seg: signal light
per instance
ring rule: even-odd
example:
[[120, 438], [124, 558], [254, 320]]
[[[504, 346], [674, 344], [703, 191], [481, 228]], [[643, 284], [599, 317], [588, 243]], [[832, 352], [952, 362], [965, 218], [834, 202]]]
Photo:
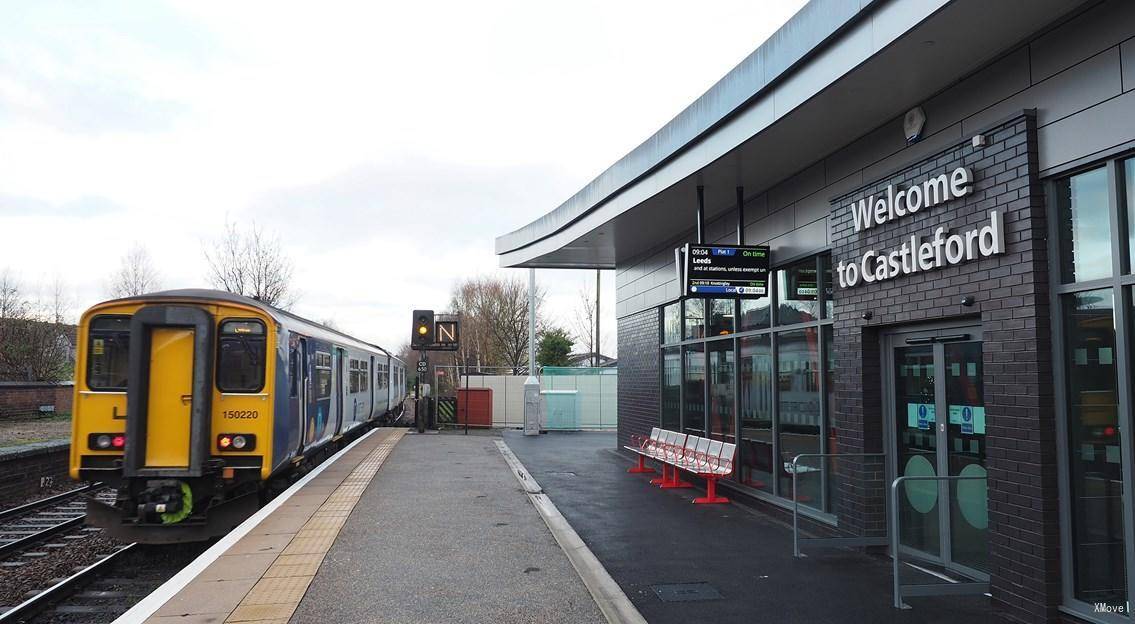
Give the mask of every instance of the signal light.
[[411, 347], [418, 349], [422, 348], [434, 342], [434, 336], [435, 322], [433, 310], [413, 310], [413, 327], [411, 341]]

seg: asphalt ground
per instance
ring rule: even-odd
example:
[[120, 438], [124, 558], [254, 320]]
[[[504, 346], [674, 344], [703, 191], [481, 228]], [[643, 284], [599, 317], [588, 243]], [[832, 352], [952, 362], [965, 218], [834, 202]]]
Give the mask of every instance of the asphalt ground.
[[[529, 438], [511, 430], [504, 433], [504, 440], [641, 613], [651, 624], [728, 623], [945, 623], [1000, 622], [985, 596], [907, 598], [913, 609], [901, 611], [891, 607], [891, 560], [846, 549], [816, 550], [801, 560], [792, 557], [792, 528], [742, 505], [695, 505], [690, 502], [698, 490], [661, 490], [647, 483], [655, 475], [626, 473], [632, 460], [617, 452], [614, 433], [553, 433]], [[706, 583], [720, 597], [694, 601], [664, 602], [656, 592], [655, 585]], [[904, 582], [941, 582], [916, 570], [904, 568]]]
[[418, 622], [581, 623], [605, 621], [592, 598], [494, 444], [499, 435], [407, 434], [372, 480], [324, 560], [292, 618], [291, 623]]

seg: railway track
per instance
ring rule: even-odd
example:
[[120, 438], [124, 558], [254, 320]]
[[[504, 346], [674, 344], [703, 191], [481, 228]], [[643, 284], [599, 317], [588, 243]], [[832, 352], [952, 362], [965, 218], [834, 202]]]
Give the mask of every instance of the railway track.
[[195, 544], [164, 546], [145, 545], [133, 543], [116, 547], [89, 565], [77, 569], [69, 576], [54, 580], [50, 586], [0, 615], [0, 624], [104, 624], [111, 622], [174, 575], [207, 548], [208, 544]]
[[[40, 545], [49, 539], [59, 536], [58, 543], [50, 544], [44, 550], [64, 548], [68, 541], [84, 538], [82, 526], [85, 518], [85, 502], [80, 495], [93, 494], [103, 500], [113, 500], [114, 491], [99, 482], [0, 512], [0, 560], [13, 559], [3, 563], [8, 567], [17, 567], [27, 562], [20, 558], [47, 556], [47, 553], [28, 553], [31, 547]], [[75, 534], [58, 536], [63, 533]]]

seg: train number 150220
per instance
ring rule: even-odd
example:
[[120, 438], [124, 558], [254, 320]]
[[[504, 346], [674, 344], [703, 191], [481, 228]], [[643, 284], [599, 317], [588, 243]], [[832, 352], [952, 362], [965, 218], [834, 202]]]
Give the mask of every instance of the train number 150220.
[[259, 416], [258, 410], [226, 410], [221, 413], [224, 419], [257, 419]]

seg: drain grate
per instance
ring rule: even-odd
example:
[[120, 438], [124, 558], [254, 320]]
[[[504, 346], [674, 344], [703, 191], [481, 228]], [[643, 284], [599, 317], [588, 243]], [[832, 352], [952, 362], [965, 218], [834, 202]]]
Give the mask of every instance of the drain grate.
[[705, 582], [698, 582], [694, 583], [685, 583], [654, 585], [650, 587], [663, 602], [683, 602], [702, 601], [722, 599], [723, 597], [713, 586]]

